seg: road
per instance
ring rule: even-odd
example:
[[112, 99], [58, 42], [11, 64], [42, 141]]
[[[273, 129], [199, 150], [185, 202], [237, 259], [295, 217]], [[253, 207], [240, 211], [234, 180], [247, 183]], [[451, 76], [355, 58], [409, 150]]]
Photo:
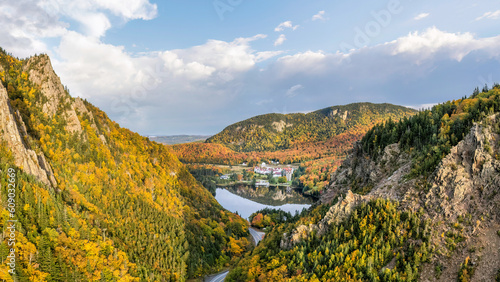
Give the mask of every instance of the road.
[[229, 272], [230, 271], [224, 271], [224, 272], [217, 274], [213, 277], [212, 278], [208, 278], [204, 281], [211, 282], [220, 282], [224, 281]]
[[266, 233], [262, 232], [256, 230], [252, 228], [249, 228], [250, 233], [252, 236], [254, 240], [256, 246], [262, 240], [265, 234]]
[[[208, 282], [220, 282], [224, 281], [229, 272], [230, 271], [225, 271], [215, 275], [214, 277], [209, 277], [205, 278], [205, 281]], [[264, 232], [261, 232], [254, 229], [250, 227], [249, 230], [249, 231], [253, 238], [256, 246], [261, 240], [262, 240], [265, 234]]]

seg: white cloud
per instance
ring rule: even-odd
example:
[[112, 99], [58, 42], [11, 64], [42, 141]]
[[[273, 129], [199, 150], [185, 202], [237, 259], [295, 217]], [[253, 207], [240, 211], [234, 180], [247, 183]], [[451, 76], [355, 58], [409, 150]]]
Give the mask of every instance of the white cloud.
[[298, 91], [304, 88], [301, 84], [298, 84], [293, 86], [288, 89], [285, 95], [290, 98], [296, 96]]
[[84, 1], [62, 0], [18, 0], [14, 1], [0, 1], [0, 46], [17, 56], [22, 57], [30, 56], [36, 53], [45, 53], [54, 54], [44, 41], [48, 38], [62, 38], [70, 31], [70, 24], [64, 21], [63, 17], [75, 21], [81, 25], [81, 32], [87, 36], [98, 38], [102, 37], [111, 28], [112, 24], [108, 15], [112, 14], [122, 18], [122, 22], [135, 19], [153, 19], [157, 13], [156, 4], [152, 4], [147, 0], [88, 0]]
[[[276, 109], [285, 109], [298, 112], [307, 109], [317, 109], [332, 105], [357, 101], [391, 102], [410, 105], [444, 101], [441, 91], [445, 85], [455, 99], [461, 87], [466, 88], [466, 78], [472, 76], [473, 83], [482, 84], [476, 77], [492, 75], [492, 81], [499, 80], [500, 37], [480, 38], [471, 33], [450, 33], [434, 28], [412, 33], [387, 43], [353, 50], [346, 54], [339, 52], [308, 51], [290, 54], [271, 61], [275, 57], [281, 55], [283, 51], [256, 51], [251, 47], [254, 41], [266, 38], [264, 34], [243, 38], [237, 38], [232, 41], [208, 40], [203, 44], [183, 49], [128, 54], [124, 47], [103, 43], [102, 38], [119, 17], [120, 24], [129, 20], [154, 18], [158, 12], [155, 5], [146, 0], [107, 1], [101, 0], [72, 1], [68, 0], [17, 0], [0, 2], [0, 45], [17, 56], [26, 56], [42, 52], [52, 53], [53, 64], [63, 83], [69, 86], [72, 95], [85, 97], [100, 107], [123, 126], [145, 133], [190, 133], [201, 129], [213, 134], [220, 127], [240, 119]], [[275, 43], [281, 44], [286, 40], [285, 31], [299, 27], [287, 20], [275, 28], [282, 34]], [[56, 49], [47, 46], [47, 38], [61, 39]], [[325, 14], [322, 10], [314, 20], [325, 20]], [[484, 18], [494, 18], [496, 13], [489, 13]], [[298, 95], [306, 88], [308, 95]], [[483, 73], [470, 73], [479, 70]]]
[[257, 34], [257, 35], [250, 37], [246, 37], [248, 38], [243, 37], [235, 39], [235, 42], [239, 43], [243, 43], [247, 44], [254, 41], [261, 39], [263, 39], [267, 38], [267, 35], [265, 34]]
[[167, 72], [177, 79], [184, 79], [188, 81], [195, 80], [205, 79], [211, 76], [215, 72], [216, 68], [212, 66], [208, 66], [195, 60], [186, 62], [185, 60], [179, 57], [179, 55], [174, 52], [170, 51], [165, 51], [160, 53], [159, 57], [163, 60], [163, 66]]
[[292, 28], [292, 26], [293, 26], [291, 21], [286, 21], [282, 23], [281, 23], [274, 29], [276, 32], [280, 32], [284, 30], [286, 28]]
[[325, 11], [320, 11], [312, 17], [313, 22], [314, 21], [319, 20], [323, 20], [323, 21], [327, 19], [323, 16], [325, 16]]
[[107, 11], [126, 20], [140, 19], [147, 20], [153, 19], [157, 14], [157, 5], [149, 3], [149, 0], [88, 0], [84, 1], [62, 0], [38, 0], [36, 4], [44, 10], [52, 14], [63, 14], [68, 16], [72, 16], [83, 12], [85, 13], [95, 11]]
[[283, 31], [287, 28], [289, 28], [293, 30], [294, 31], [300, 26], [298, 25], [293, 26], [293, 25], [292, 21], [286, 21], [280, 24], [273, 30], [277, 32], [281, 32]]
[[246, 71], [254, 67], [256, 63], [273, 57], [281, 53], [279, 52], [271, 52], [267, 51], [261, 52], [256, 52], [250, 47], [250, 42], [267, 37], [264, 35], [258, 35], [248, 38], [238, 38], [231, 42], [227, 42], [218, 40], [210, 40], [206, 43], [202, 45], [196, 46], [187, 49], [171, 50], [189, 62], [198, 62], [202, 64], [216, 68], [219, 71], [230, 73]]
[[102, 13], [87, 13], [82, 12], [73, 14], [73, 18], [81, 23], [82, 23], [85, 34], [92, 37], [99, 38], [105, 35], [106, 31], [112, 27], [111, 23], [106, 15]]
[[[156, 52], [128, 53], [123, 46], [117, 46], [103, 43], [101, 39], [120, 17], [118, 24], [135, 19], [150, 19], [156, 16], [157, 8], [147, 0], [106, 1], [102, 0], [70, 1], [66, 0], [17, 0], [0, 3], [0, 46], [17, 56], [28, 56], [44, 52], [49, 53], [54, 67], [64, 84], [69, 87], [72, 95], [87, 98], [107, 112], [111, 117], [126, 127], [138, 130], [152, 126], [151, 120], [160, 120], [166, 124], [174, 122], [185, 125], [190, 121], [184, 114], [195, 108], [198, 115], [223, 106], [243, 92], [244, 77], [254, 70], [258, 72], [256, 64], [279, 55], [283, 51], [256, 51], [251, 48], [251, 42], [267, 37], [261, 33], [252, 37], [238, 38], [232, 41], [209, 40], [204, 44], [185, 49], [167, 50]], [[55, 46], [46, 46], [46, 39], [52, 37], [57, 39], [51, 42], [60, 42]], [[202, 124], [198, 116], [194, 114], [192, 125]], [[213, 118], [203, 117], [208, 127], [214, 122]]]
[[460, 61], [472, 51], [481, 50], [486, 51], [495, 57], [500, 55], [500, 41], [500, 36], [484, 39], [477, 39], [470, 33], [450, 33], [444, 32], [433, 26], [421, 33], [415, 32], [409, 34], [394, 41], [387, 45], [392, 48], [392, 55], [405, 54], [412, 55], [418, 64], [422, 60], [431, 58], [435, 55], [440, 54], [458, 61]]
[[283, 53], [283, 51], [262, 51], [264, 52], [260, 52], [256, 53], [256, 62], [259, 62], [267, 60], [271, 58], [279, 55]]
[[[175, 80], [179, 83], [189, 84], [195, 82], [206, 81], [209, 77], [212, 83], [223, 84], [232, 80], [239, 74], [247, 71], [255, 67], [256, 63], [269, 59], [282, 53], [280, 52], [256, 52], [250, 47], [249, 43], [264, 36], [259, 36], [248, 38], [238, 38], [231, 42], [227, 42], [216, 40], [209, 40], [205, 44], [189, 48], [146, 53], [141, 56], [132, 56], [124, 51], [124, 47], [105, 44], [95, 38], [82, 35], [75, 32], [69, 32], [62, 40], [57, 50], [62, 59], [58, 66], [61, 70], [65, 81], [72, 85], [77, 95], [83, 95], [87, 93], [94, 93], [100, 89], [110, 93], [118, 93], [143, 81], [142, 77], [153, 77], [159, 83]], [[149, 74], [156, 71], [155, 75]]]
[[51, 38], [63, 35], [69, 25], [59, 21], [57, 17], [49, 14], [35, 5], [31, 1], [25, 0], [20, 0], [16, 1], [4, 1], [0, 2], [0, 27], [0, 46], [17, 56], [22, 57], [26, 57], [37, 53], [48, 52], [47, 47], [43, 40], [45, 38]]
[[[462, 90], [468, 90], [467, 77], [471, 77], [473, 82], [477, 80], [478, 74], [471, 75], [469, 65], [481, 61], [480, 70], [499, 78], [500, 37], [478, 38], [468, 33], [447, 33], [434, 28], [420, 32], [414, 32], [390, 42], [354, 50], [348, 54], [313, 51], [294, 53], [260, 65], [258, 63], [280, 55], [282, 51], [268, 51], [258, 52], [252, 49], [252, 42], [266, 37], [262, 35], [245, 38], [238, 38], [229, 42], [214, 40], [190, 48], [146, 53], [138, 55], [128, 54], [123, 48], [105, 44], [92, 37], [71, 33], [65, 36], [58, 51], [63, 60], [54, 64], [64, 83], [68, 85], [73, 95], [85, 95], [89, 100], [98, 105], [123, 126], [146, 133], [169, 134], [196, 132], [214, 133], [230, 123], [265, 112], [275, 112], [286, 108], [290, 113], [359, 101], [388, 102], [419, 107], [425, 103], [439, 102], [465, 94]], [[468, 60], [457, 60], [469, 56]], [[448, 91], [442, 91], [445, 84]]]
[[[346, 54], [340, 52], [334, 53], [328, 53], [321, 51], [310, 51], [284, 56], [280, 58], [265, 72], [267, 77], [271, 78], [281, 83], [293, 83], [300, 79], [302, 86], [313, 91], [318, 88], [317, 84], [324, 85], [322, 89], [329, 89], [345, 94], [352, 85], [386, 85], [393, 84], [399, 79], [406, 81], [434, 75], [438, 66], [455, 66], [463, 61], [464, 57], [471, 56], [465, 63], [480, 61], [498, 65], [500, 58], [500, 36], [488, 38], [475, 38], [471, 33], [446, 33], [435, 28], [431, 28], [422, 32], [415, 32], [387, 43], [353, 50]], [[356, 98], [361, 101], [376, 98], [370, 94]], [[360, 93], [360, 88], [356, 87], [356, 93]], [[460, 72], [447, 70], [451, 73]], [[369, 87], [366, 93], [371, 93]], [[349, 99], [356, 99], [351, 95]]]
[[276, 65], [279, 69], [277, 73], [282, 77], [290, 76], [299, 73], [303, 73], [316, 74], [320, 73], [325, 70], [326, 65], [325, 64], [327, 56], [324, 52], [320, 51], [316, 52], [310, 51], [306, 51], [308, 52], [299, 53], [292, 55], [284, 56], [279, 58]]
[[438, 103], [425, 103], [423, 104], [414, 105], [408, 106], [405, 107], [411, 108], [417, 110], [425, 109], [429, 109], [436, 105], [440, 104]]
[[150, 4], [148, 0], [92, 0], [84, 1], [62, 0], [41, 0], [41, 6], [48, 10], [55, 11], [60, 15], [64, 15], [75, 20], [81, 24], [86, 35], [97, 37], [102, 37], [111, 26], [107, 12], [119, 17], [126, 21], [137, 19], [149, 20], [155, 17], [157, 13], [157, 8], [156, 4]]
[[43, 39], [54, 37], [61, 37], [70, 30], [69, 23], [65, 22], [65, 19], [73, 20], [80, 24], [80, 31], [89, 36], [99, 38], [105, 35], [106, 31], [110, 29], [112, 25], [110, 18], [111, 14], [121, 18], [122, 22], [135, 19], [153, 19], [157, 13], [157, 4], [152, 4], [147, 0], [88, 0], [84, 1], [62, 0], [17, 0], [15, 1], [1, 1], [0, 6], [0, 25], [2, 29], [0, 33], [0, 44], [18, 56], [26, 56], [42, 52], [50, 53]]
[[115, 15], [119, 16], [127, 20], [140, 19], [147, 20], [151, 20], [157, 16], [157, 5], [149, 3], [149, 0], [94, 0], [93, 2], [98, 6], [111, 11]]
[[477, 18], [476, 17], [476, 21], [478, 21], [484, 19], [499, 19], [500, 17], [500, 10], [496, 10], [498, 11], [490, 12], [492, 11], [487, 12], [481, 16]]
[[54, 62], [54, 65], [65, 84], [71, 85], [72, 92], [78, 95], [87, 97], [100, 93], [116, 94], [133, 86], [138, 71], [137, 66], [140, 64], [139, 59], [132, 58], [125, 52], [123, 47], [105, 44], [94, 38], [85, 36], [76, 32], [68, 32], [61, 40], [60, 44], [56, 51], [62, 61]]
[[250, 43], [266, 36], [260, 35], [248, 38], [238, 38], [230, 42], [210, 40], [204, 44], [189, 48], [145, 53], [133, 55], [125, 52], [124, 47], [105, 44], [95, 37], [87, 36], [70, 31], [62, 40], [57, 50], [61, 60], [54, 62], [54, 67], [71, 90], [72, 95], [84, 97], [99, 105], [114, 119], [126, 127], [143, 128], [150, 126], [151, 115], [156, 121], [161, 116], [170, 118], [170, 122], [195, 109], [198, 114], [225, 105], [241, 92], [242, 82], [247, 73], [253, 70], [258, 71], [256, 64], [280, 54], [282, 52], [257, 52], [251, 48]]
[[278, 46], [283, 44], [286, 40], [286, 36], [283, 34], [281, 34], [276, 40], [274, 43], [274, 46]]
[[414, 20], [418, 20], [417, 21], [428, 17], [430, 14], [431, 13], [422, 13], [420, 14], [415, 17], [414, 16]]

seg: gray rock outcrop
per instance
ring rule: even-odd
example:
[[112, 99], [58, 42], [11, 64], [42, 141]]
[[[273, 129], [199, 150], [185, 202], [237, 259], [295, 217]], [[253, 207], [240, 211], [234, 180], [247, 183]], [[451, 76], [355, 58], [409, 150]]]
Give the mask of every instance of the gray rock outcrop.
[[38, 154], [34, 151], [30, 149], [26, 142], [25, 137], [27, 137], [26, 127], [20, 116], [19, 112], [14, 110], [11, 105], [6, 89], [0, 83], [0, 125], [1, 139], [6, 142], [7, 146], [11, 151], [14, 159], [15, 165], [19, 167], [27, 173], [35, 176], [40, 181], [47, 185], [56, 187], [57, 183], [52, 170], [43, 153]]
[[[79, 98], [73, 100], [66, 91], [59, 78], [54, 71], [51, 64], [50, 59], [46, 54], [29, 58], [24, 67], [24, 71], [28, 72], [30, 81], [35, 85], [39, 86], [43, 98], [41, 103], [42, 111], [50, 117], [54, 116], [60, 110], [66, 121], [65, 129], [69, 132], [73, 133], [82, 131], [81, 125], [77, 113], [77, 109], [81, 114], [85, 113], [89, 114], [89, 112]], [[90, 114], [91, 121], [93, 118], [91, 114]]]
[[332, 205], [324, 217], [316, 224], [309, 224], [309, 226], [304, 225], [300, 225], [295, 229], [289, 235], [285, 233], [280, 243], [280, 247], [283, 249], [290, 249], [296, 244], [305, 239], [314, 232], [319, 236], [324, 235], [328, 230], [329, 225], [341, 222], [343, 220], [349, 216], [354, 209], [363, 203], [367, 202], [373, 197], [369, 196], [364, 196], [352, 193], [349, 189], [343, 198], [341, 195], [336, 204]]

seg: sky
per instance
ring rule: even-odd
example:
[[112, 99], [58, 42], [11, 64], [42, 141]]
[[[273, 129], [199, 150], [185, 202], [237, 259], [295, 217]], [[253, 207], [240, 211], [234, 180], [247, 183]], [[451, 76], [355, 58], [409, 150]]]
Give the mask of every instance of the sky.
[[3, 0], [0, 5], [0, 46], [20, 59], [44, 52], [51, 57], [53, 67], [72, 96], [84, 98], [104, 111], [122, 126], [144, 135], [214, 134], [231, 124], [259, 114], [274, 113], [308, 112], [331, 106], [359, 102], [388, 103], [420, 108], [470, 95], [475, 88], [500, 82], [500, 5], [494, 0], [464, 1], [392, 0], [378, 1], [276, 0], [272, 1], [254, 0], [163, 0]]

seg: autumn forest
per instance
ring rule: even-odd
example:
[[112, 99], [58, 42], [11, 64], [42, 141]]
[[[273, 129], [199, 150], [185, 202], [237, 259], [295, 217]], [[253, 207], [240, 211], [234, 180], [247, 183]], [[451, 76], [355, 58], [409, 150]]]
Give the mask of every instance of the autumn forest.
[[[330, 107], [305, 114], [269, 114], [257, 116], [231, 125], [204, 141], [172, 145], [158, 143], [122, 127], [89, 101], [71, 96], [54, 71], [47, 54], [19, 60], [0, 48], [0, 222], [3, 232], [0, 241], [0, 278], [4, 281], [202, 281], [207, 275], [225, 273], [227, 281], [417, 281], [421, 279], [441, 279], [442, 272], [458, 281], [471, 281], [483, 270], [482, 257], [497, 259], [485, 246], [500, 239], [498, 173], [500, 169], [500, 86], [477, 88], [468, 96], [419, 110], [388, 104], [358, 103]], [[266, 189], [280, 189], [280, 198], [292, 191], [315, 200], [309, 208], [295, 213], [268, 207], [256, 211], [247, 219], [224, 208], [215, 198], [217, 188], [242, 183], [248, 191], [257, 193], [257, 179], [266, 183]], [[259, 175], [253, 168], [262, 163], [291, 167], [294, 173]], [[500, 282], [500, 265], [486, 269], [488, 277]], [[256, 241], [254, 232], [263, 232], [265, 238]]]

